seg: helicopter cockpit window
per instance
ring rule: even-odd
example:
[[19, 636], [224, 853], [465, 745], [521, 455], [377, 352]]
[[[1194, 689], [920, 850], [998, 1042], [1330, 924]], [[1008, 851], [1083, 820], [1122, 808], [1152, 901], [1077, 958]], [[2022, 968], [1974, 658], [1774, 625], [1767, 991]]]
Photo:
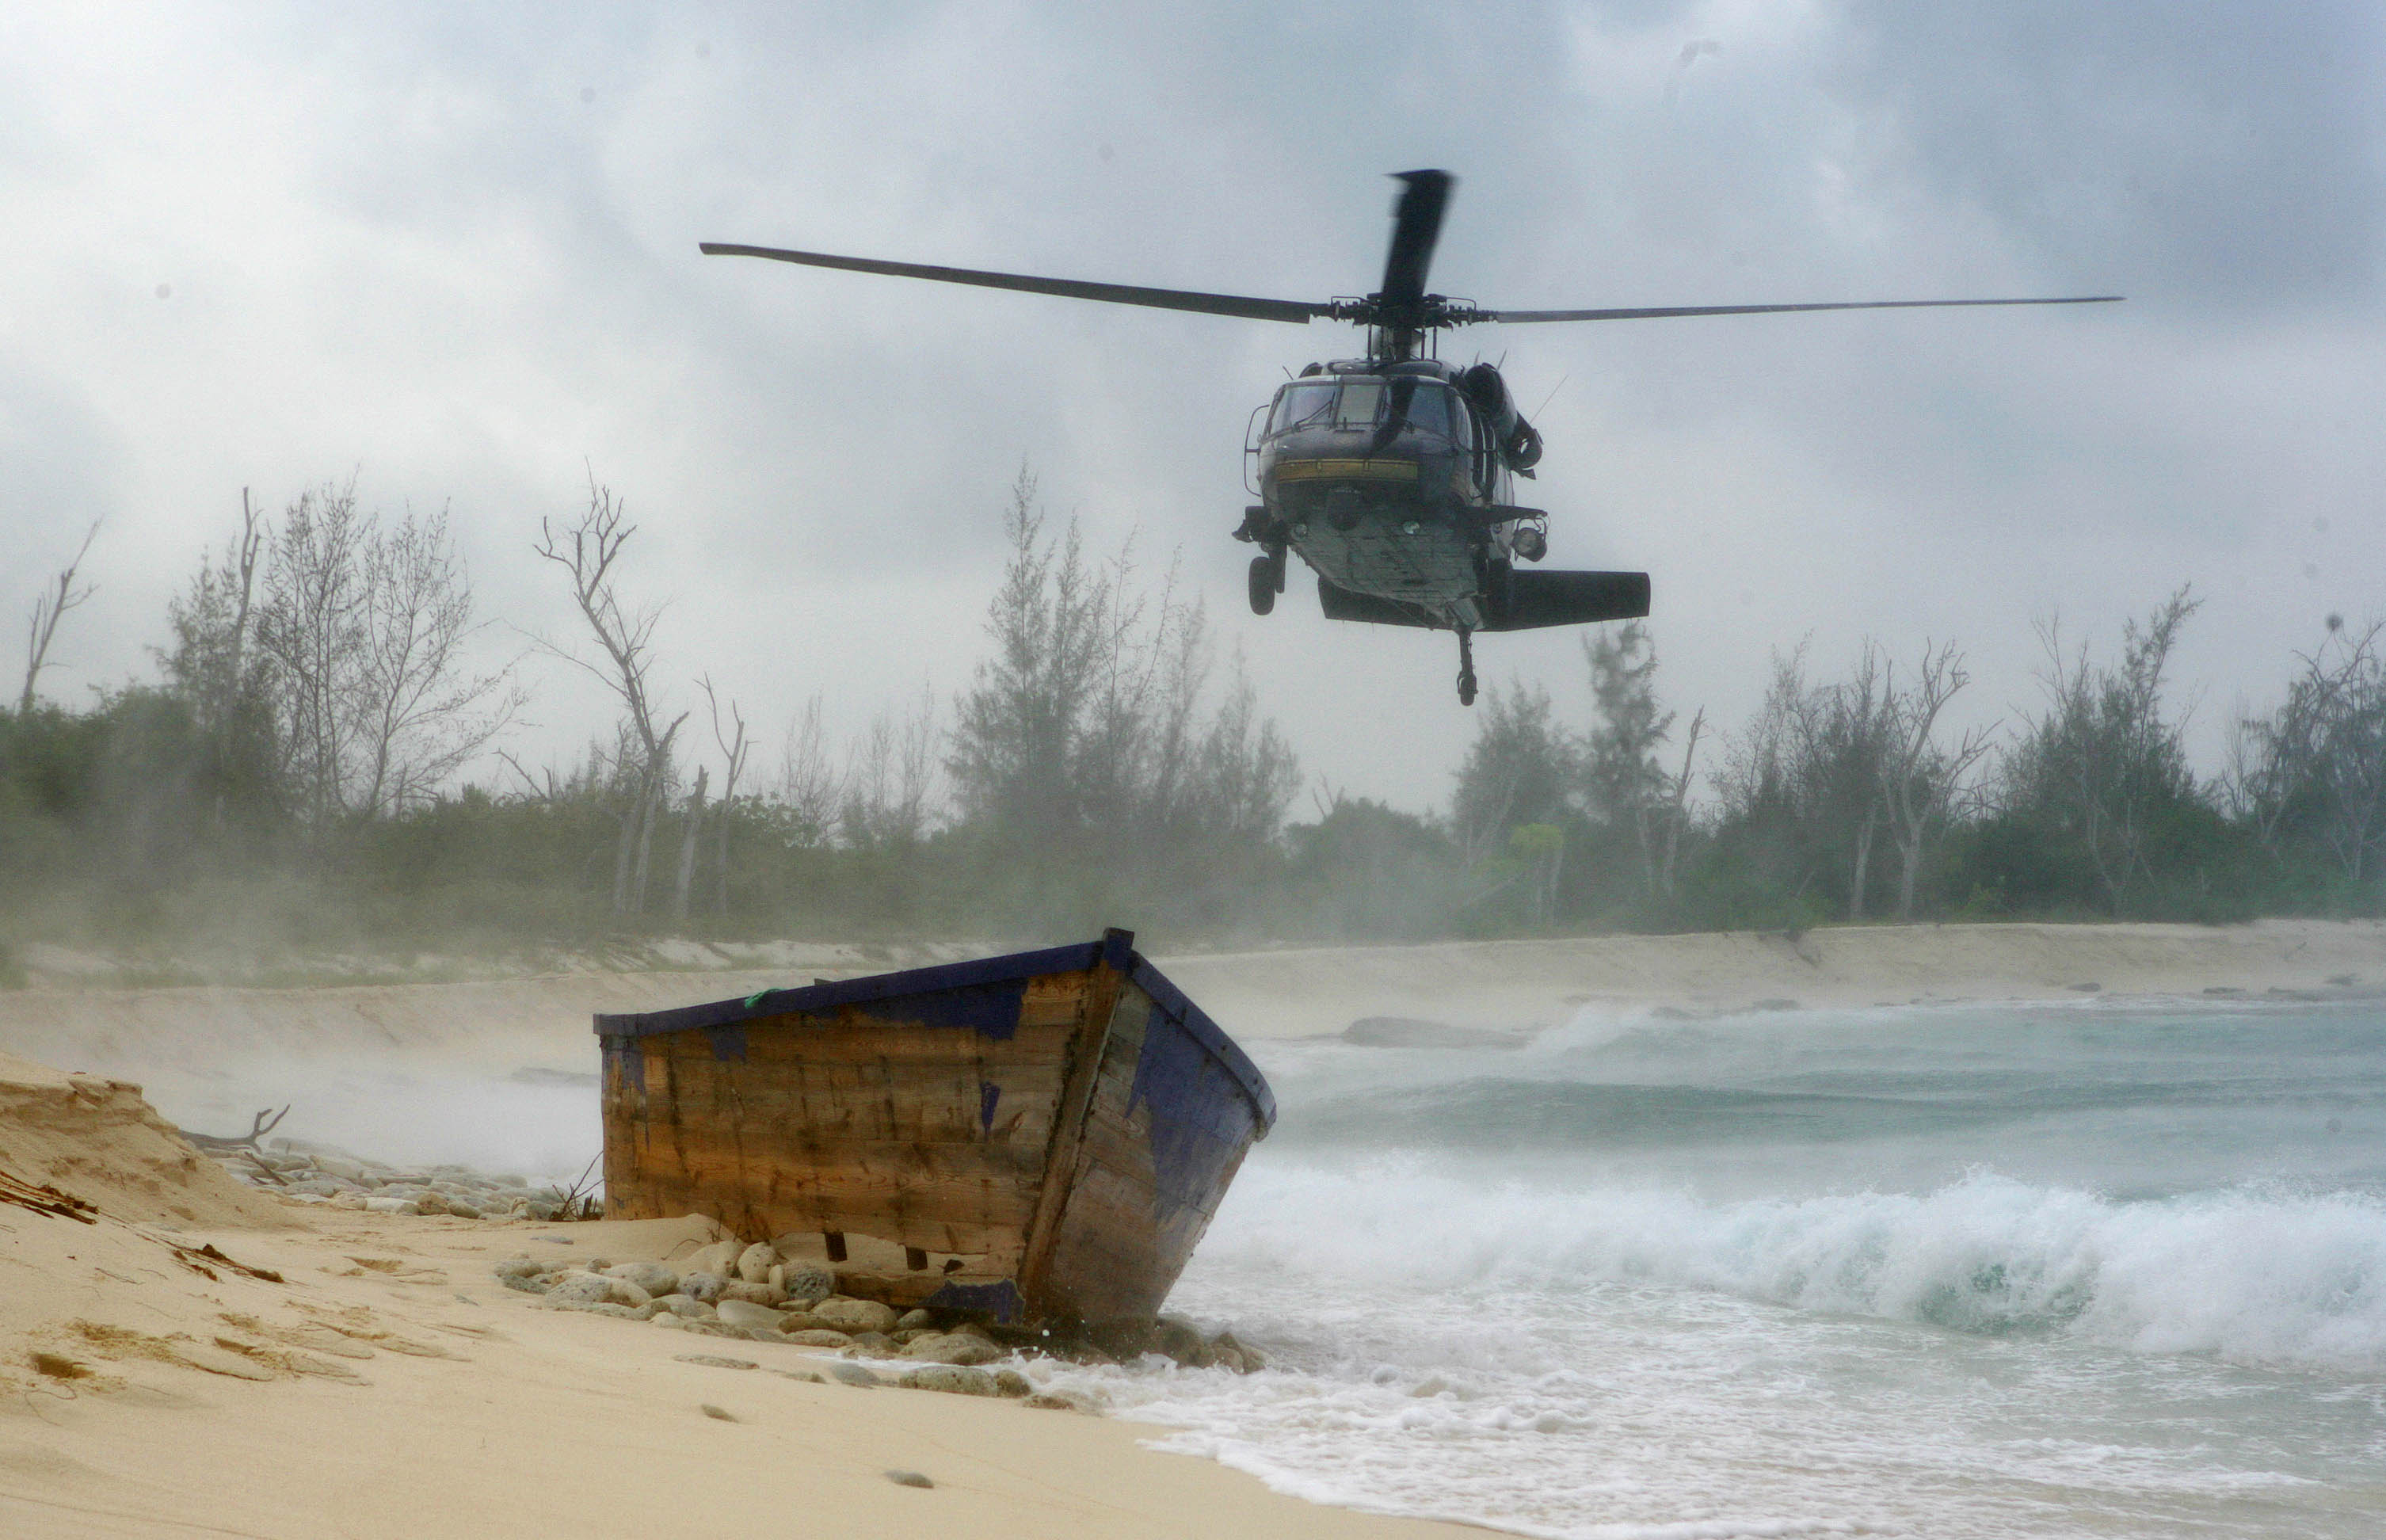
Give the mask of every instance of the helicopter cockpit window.
[[1333, 381], [1289, 384], [1279, 395], [1270, 427], [1271, 432], [1281, 432], [1312, 420], [1330, 411], [1338, 386]]
[[1451, 414], [1455, 404], [1447, 387], [1430, 382], [1418, 382], [1415, 386], [1406, 412], [1406, 423], [1419, 432], [1445, 438], [1452, 437]]
[[1348, 378], [1341, 382], [1341, 392], [1335, 417], [1335, 427], [1343, 430], [1363, 430], [1374, 427], [1381, 409], [1386, 383], [1377, 378]]

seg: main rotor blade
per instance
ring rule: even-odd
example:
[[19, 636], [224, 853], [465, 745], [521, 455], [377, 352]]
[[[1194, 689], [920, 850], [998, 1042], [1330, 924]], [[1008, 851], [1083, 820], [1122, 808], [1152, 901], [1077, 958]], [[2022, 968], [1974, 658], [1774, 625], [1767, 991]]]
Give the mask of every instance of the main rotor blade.
[[1328, 305], [1124, 285], [897, 262], [733, 244], [701, 243], [700, 249], [706, 255], [746, 256], [810, 266], [1248, 319], [1299, 323], [1332, 314]]
[[1405, 185], [1394, 207], [1395, 225], [1379, 296], [1386, 310], [1401, 317], [1421, 308], [1426, 279], [1454, 177], [1443, 170], [1423, 169], [1397, 174]]
[[1476, 321], [1503, 323], [1610, 320], [1684, 317], [1921, 307], [1954, 307], [2057, 305], [2120, 302], [2126, 295], [2093, 295], [2042, 298], [2006, 298], [1700, 307], [1614, 308], [1570, 310], [1520, 311], [1478, 310], [1472, 318]]

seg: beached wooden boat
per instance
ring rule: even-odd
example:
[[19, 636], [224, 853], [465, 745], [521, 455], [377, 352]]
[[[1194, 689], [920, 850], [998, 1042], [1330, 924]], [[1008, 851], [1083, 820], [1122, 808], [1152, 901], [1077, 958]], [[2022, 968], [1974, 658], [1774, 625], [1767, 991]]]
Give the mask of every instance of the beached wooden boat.
[[595, 1018], [603, 1046], [606, 1212], [630, 1219], [706, 1213], [738, 1233], [835, 1266], [842, 1291], [898, 1305], [984, 1310], [1003, 1321], [1099, 1321], [1154, 1315], [1201, 1235], [1250, 1143], [1268, 1133], [1276, 1110], [1265, 1080], [1239, 1048], [1132, 946], [1132, 934], [1112, 929], [1099, 942], [788, 989], [673, 1010]]

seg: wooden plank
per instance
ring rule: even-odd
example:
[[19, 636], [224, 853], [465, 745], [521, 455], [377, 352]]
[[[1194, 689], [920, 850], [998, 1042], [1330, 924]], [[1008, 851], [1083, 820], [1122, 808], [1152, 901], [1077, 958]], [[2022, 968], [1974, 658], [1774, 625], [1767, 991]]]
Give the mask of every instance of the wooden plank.
[[1046, 1313], [1043, 1298], [1056, 1243], [1066, 1224], [1085, 1114], [1096, 1096], [1096, 1083], [1121, 1033], [1136, 1032], [1140, 1012], [1149, 1009], [1149, 997], [1105, 961], [1096, 961], [1084, 994], [1085, 1014], [1069, 1049], [1068, 1085], [1058, 1108], [1045, 1159], [1045, 1173], [1037, 1207], [1027, 1228], [1018, 1283], [1031, 1317]]

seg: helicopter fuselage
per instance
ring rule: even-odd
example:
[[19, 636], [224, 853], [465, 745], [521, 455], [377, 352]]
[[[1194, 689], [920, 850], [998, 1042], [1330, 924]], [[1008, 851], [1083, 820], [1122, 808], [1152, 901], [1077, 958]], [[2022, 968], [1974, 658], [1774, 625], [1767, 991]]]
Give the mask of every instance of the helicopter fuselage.
[[1463, 372], [1437, 359], [1391, 362], [1355, 360], [1315, 366], [1285, 385], [1255, 419], [1249, 442], [1250, 488], [1262, 499], [1238, 532], [1280, 563], [1285, 551], [1296, 552], [1317, 572], [1329, 611], [1346, 597], [1397, 607], [1405, 624], [1475, 630], [1493, 620], [1520, 543], [1533, 558], [1545, 547], [1544, 515], [1509, 504], [1513, 474], [1502, 458], [1495, 428], [1461, 386]]

